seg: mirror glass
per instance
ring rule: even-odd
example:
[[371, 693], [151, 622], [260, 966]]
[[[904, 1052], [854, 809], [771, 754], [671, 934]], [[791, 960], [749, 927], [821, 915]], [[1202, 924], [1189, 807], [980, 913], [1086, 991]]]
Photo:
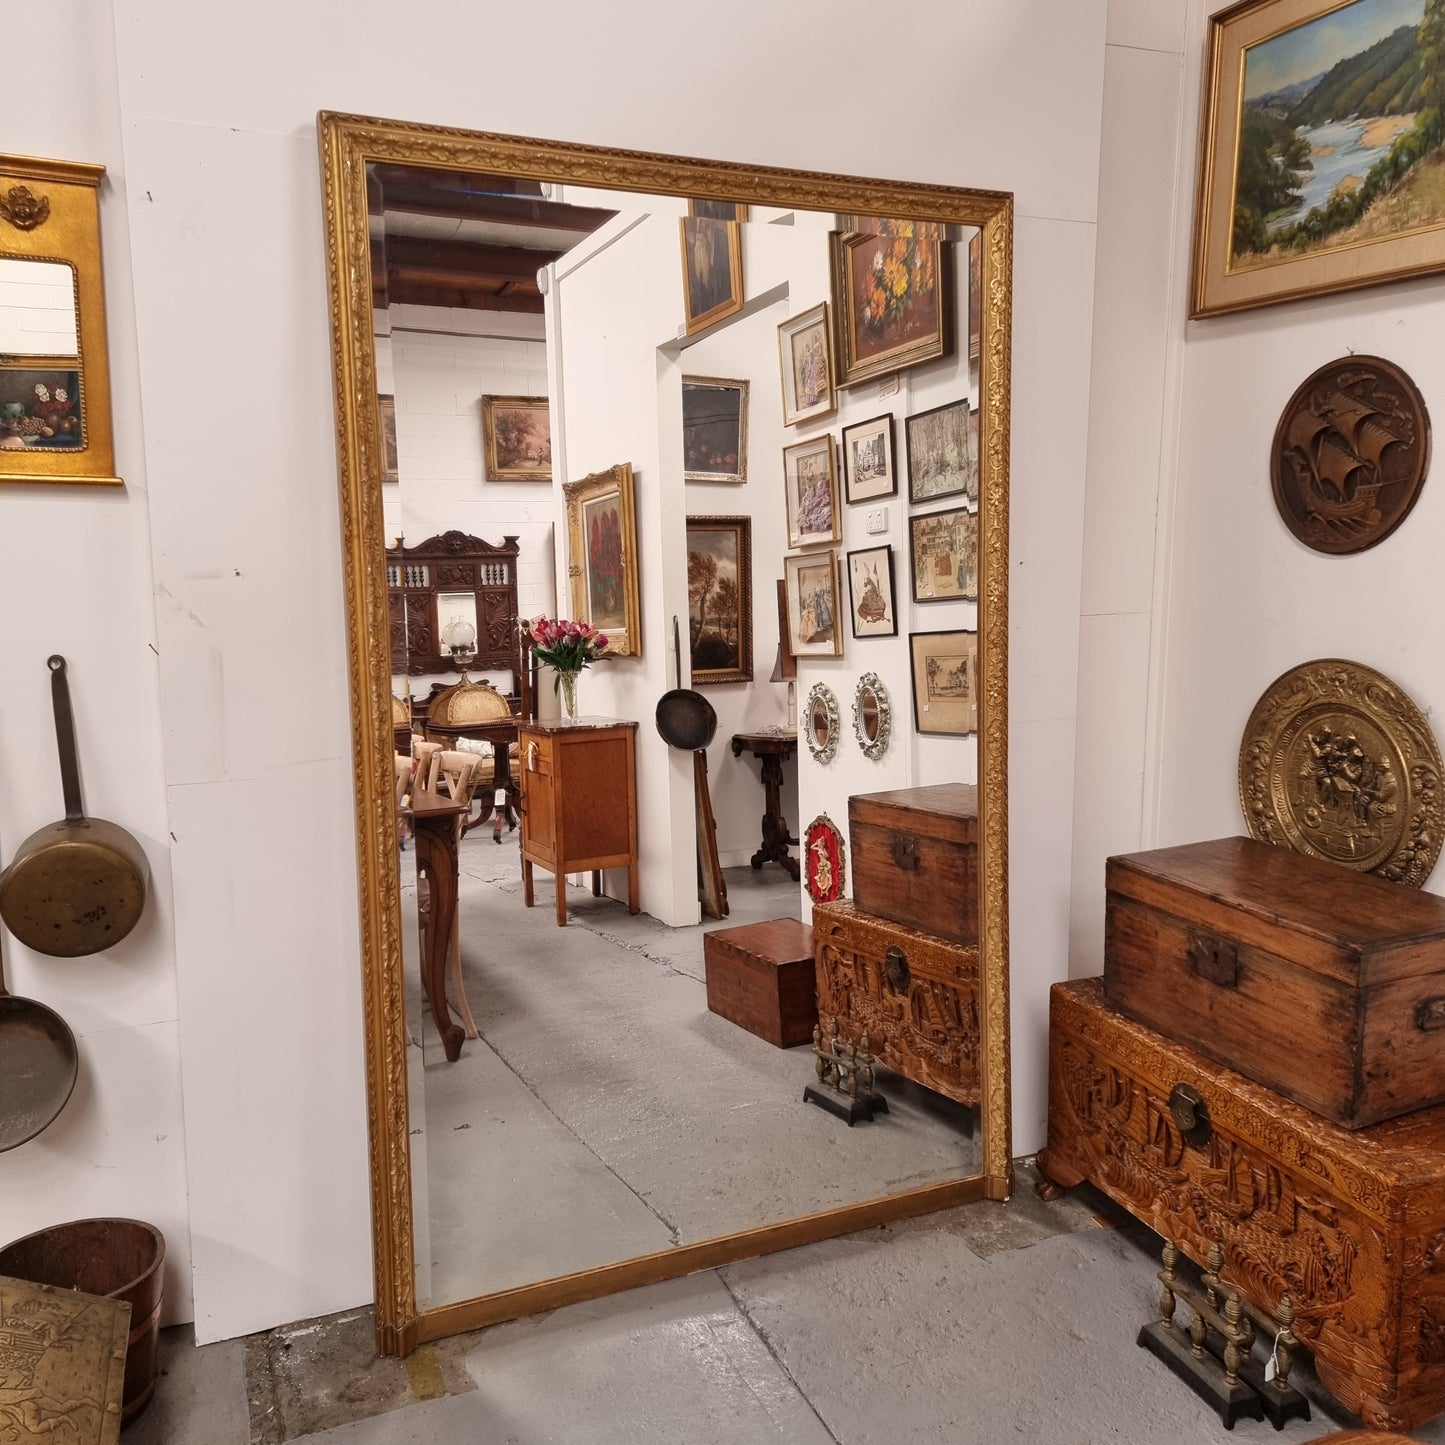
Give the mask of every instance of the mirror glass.
[[862, 696], [861, 714], [863, 731], [868, 741], [877, 741], [879, 726], [879, 717], [877, 697], [871, 690], [865, 690]]
[[[753, 205], [738, 207], [435, 169], [373, 164], [369, 179], [377, 390], [394, 411], [396, 473], [378, 478], [388, 545], [394, 694], [410, 709], [411, 727], [398, 726], [399, 786], [410, 795], [396, 880], [402, 899], [416, 1295], [425, 1309], [981, 1172], [975, 1110], [881, 1069], [891, 1112], [869, 1127], [851, 1128], [800, 1098], [815, 1074], [811, 1043], [782, 1048], [708, 1007], [704, 940], [712, 930], [804, 915], [802, 884], [776, 861], [751, 866], [764, 799], [796, 821], [801, 750], [775, 748], [778, 782], [745, 751], [727, 751], [735, 734], [797, 743], [781, 662], [777, 586], [792, 524], [816, 547], [841, 541], [846, 458], [819, 448], [817, 497], [784, 507], [783, 449], [892, 413], [902, 469], [905, 415], [956, 401], [979, 405], [977, 230]], [[516, 646], [516, 618], [567, 615], [571, 593], [562, 486], [626, 461], [635, 472], [644, 656], [597, 663], [578, 680], [579, 712], [636, 720], [640, 794], [665, 774], [689, 801], [685, 830], [659, 849], [660, 820], [640, 809], [644, 910], [629, 913], [624, 870], [574, 877], [566, 928], [554, 922], [551, 874], [536, 873], [537, 907], [523, 906], [515, 801], [520, 771], [552, 766], [545, 756], [516, 754], [516, 714], [558, 715], [561, 701], [545, 668], [533, 699]], [[673, 680], [671, 608], [659, 604], [665, 586], [680, 600], [683, 686], [691, 636], [740, 652], [741, 627], [751, 628], [752, 677], [707, 688], [721, 722], [706, 764], [729, 913], [701, 922], [691, 812], [695, 759], [657, 751], [653, 709]], [[689, 578], [687, 518], [750, 522], [751, 573], [730, 553], [706, 579]], [[443, 960], [432, 914], [446, 891], [418, 872], [419, 829], [455, 830], [458, 896]], [[422, 587], [433, 589], [437, 628], [462, 614], [478, 629], [478, 657], [465, 676], [413, 620]], [[472, 591], [476, 548], [515, 542], [515, 567], [496, 604]], [[938, 780], [976, 777], [976, 740], [945, 739]], [[837, 295], [850, 326], [787, 324]], [[798, 654], [834, 660], [839, 650], [815, 625]], [[807, 715], [819, 745], [830, 744], [831, 717], [820, 701]], [[594, 570], [614, 545], [601, 529], [586, 542]], [[441, 760], [407, 773], [411, 738]], [[855, 648], [841, 600], [824, 622]], [[893, 649], [906, 687], [906, 635], [871, 645]], [[878, 733], [876, 698], [864, 725]], [[523, 413], [532, 445], [517, 443]]]
[[12, 449], [58, 450], [79, 448], [84, 445], [75, 274], [71, 264], [0, 255], [0, 446]]

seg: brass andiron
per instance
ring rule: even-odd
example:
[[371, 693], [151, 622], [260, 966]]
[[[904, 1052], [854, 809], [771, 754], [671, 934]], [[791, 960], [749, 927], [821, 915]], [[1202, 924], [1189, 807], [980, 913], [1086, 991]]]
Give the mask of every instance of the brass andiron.
[[850, 1127], [860, 1118], [871, 1122], [875, 1114], [888, 1112], [887, 1100], [875, 1091], [875, 1073], [869, 1038], [865, 1031], [858, 1043], [845, 1043], [839, 1036], [838, 1024], [835, 1018], [825, 1041], [820, 1026], [815, 1026], [813, 1033], [813, 1049], [816, 1084], [805, 1087], [804, 1102], [814, 1103], [847, 1122]]
[[[1217, 1241], [1209, 1247], [1199, 1290], [1185, 1283], [1178, 1277], [1179, 1252], [1172, 1242], [1165, 1241], [1161, 1257], [1159, 1318], [1141, 1328], [1137, 1343], [1155, 1355], [1219, 1412], [1226, 1430], [1239, 1418], [1268, 1419], [1279, 1430], [1290, 1418], [1310, 1419], [1308, 1400], [1288, 1383], [1297, 1341], [1292, 1329], [1296, 1311], [1287, 1295], [1281, 1299], [1278, 1321], [1255, 1307], [1221, 1278], [1225, 1251]], [[1180, 1299], [1193, 1311], [1187, 1332], [1174, 1319]], [[1253, 1356], [1253, 1345], [1261, 1333], [1273, 1345], [1264, 1361]]]

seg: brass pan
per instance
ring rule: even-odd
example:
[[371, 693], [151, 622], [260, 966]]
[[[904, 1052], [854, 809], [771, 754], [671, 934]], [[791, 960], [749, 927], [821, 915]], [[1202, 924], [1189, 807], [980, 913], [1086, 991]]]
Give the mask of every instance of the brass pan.
[[18, 1146], [42, 1132], [61, 1113], [73, 1090], [78, 1070], [78, 1052], [74, 1034], [58, 1013], [35, 1000], [8, 994], [0, 961], [0, 1153]]
[[149, 864], [137, 839], [116, 824], [83, 815], [73, 721], [64, 657], [48, 658], [66, 817], [34, 833], [22, 844], [0, 878], [0, 916], [18, 940], [28, 947], [51, 956], [74, 957], [97, 953], [121, 941], [135, 926], [143, 912], [149, 881]]

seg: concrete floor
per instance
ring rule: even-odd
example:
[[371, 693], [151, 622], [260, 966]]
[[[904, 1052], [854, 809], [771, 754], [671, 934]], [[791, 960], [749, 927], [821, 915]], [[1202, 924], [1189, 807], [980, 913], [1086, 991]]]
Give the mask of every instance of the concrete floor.
[[[1314, 1418], [1275, 1432], [1266, 1424], [1241, 1421], [1230, 1435], [1190, 1391], [1133, 1342], [1155, 1307], [1157, 1239], [1137, 1224], [1122, 1228], [1087, 1189], [1047, 1207], [1033, 1196], [1026, 1170], [1014, 1202], [982, 1204], [725, 1268], [423, 1347], [407, 1363], [373, 1358], [366, 1311], [199, 1349], [191, 1348], [187, 1328], [163, 1334], [163, 1376], [151, 1409], [124, 1433], [122, 1445], [277, 1445], [300, 1438], [321, 1445], [545, 1445], [766, 1445], [989, 1445], [1005, 1439], [1040, 1445], [1204, 1445], [1229, 1439], [1299, 1445], [1352, 1422], [1321, 1396], [1305, 1361], [1297, 1373], [1314, 1399]], [[1445, 1442], [1444, 1418], [1414, 1433], [1420, 1441]]]
[[[481, 1038], [465, 1042], [460, 1060], [447, 1064], [422, 1002], [415, 962], [409, 963], [409, 1018], [422, 1047], [409, 1050], [419, 1300], [444, 1303], [929, 1183], [978, 1173], [975, 1113], [888, 1073], [881, 1076], [891, 1113], [853, 1129], [801, 1100], [814, 1071], [809, 1046], [782, 1051], [707, 1010], [702, 941], [707, 930], [800, 913], [798, 887], [778, 867], [728, 869], [729, 918], [677, 930], [582, 889], [570, 888], [568, 927], [555, 926], [552, 875], [537, 870], [535, 908], [523, 907], [516, 834], [499, 845], [481, 828], [462, 844], [460, 903], [463, 973]], [[405, 907], [414, 905], [414, 873], [406, 853], [402, 868]]]

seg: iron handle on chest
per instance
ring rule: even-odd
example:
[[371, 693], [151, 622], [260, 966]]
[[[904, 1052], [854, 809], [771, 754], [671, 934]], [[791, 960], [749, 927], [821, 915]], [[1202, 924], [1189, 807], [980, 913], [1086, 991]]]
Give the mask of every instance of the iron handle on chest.
[[1433, 996], [1418, 1001], [1415, 1006], [1414, 1019], [1416, 1028], [1423, 1032], [1433, 1032], [1445, 1030], [1445, 996]]
[[1238, 986], [1239, 964], [1239, 947], [1237, 943], [1204, 930], [1190, 930], [1188, 955], [1191, 972], [1220, 987], [1233, 989]]

